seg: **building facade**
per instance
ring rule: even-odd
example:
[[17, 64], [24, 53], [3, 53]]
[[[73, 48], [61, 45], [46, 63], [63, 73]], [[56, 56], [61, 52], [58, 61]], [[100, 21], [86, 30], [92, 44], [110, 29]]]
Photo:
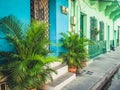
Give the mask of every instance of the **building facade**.
[[107, 0], [103, 1], [97, 0], [69, 0], [69, 21], [69, 30], [73, 30], [71, 29], [75, 28], [75, 31], [81, 34], [81, 36], [85, 36], [91, 40], [94, 41], [95, 44], [91, 45], [88, 46], [88, 50], [90, 57], [91, 58], [92, 58], [101, 54], [109, 51], [115, 47], [117, 47], [119, 44], [119, 25], [118, 21], [116, 21], [120, 16], [118, 11], [120, 7], [117, 0], [116, 0], [113, 2], [107, 2]]
[[[62, 52], [64, 52], [64, 49], [60, 46], [58, 45], [60, 41], [61, 36], [60, 35], [61, 32], [65, 32], [74, 30], [76, 33], [80, 33], [81, 35], [80, 34], [81, 37], [84, 36], [95, 42], [95, 44], [93, 45], [88, 46], [88, 51], [90, 55], [91, 58], [103, 53], [112, 49], [112, 47], [115, 47], [119, 45], [119, 32], [119, 25], [116, 20], [119, 18], [119, 7], [120, 7], [116, 0], [113, 4], [113, 2], [100, 1], [92, 0], [18, 0], [20, 1], [13, 0], [5, 2], [4, 0], [1, 0], [0, 7], [1, 5], [0, 14], [1, 12], [0, 16], [1, 18], [9, 15], [13, 15], [15, 16], [21, 21], [28, 24], [32, 18], [49, 23], [48, 37], [50, 40], [52, 44], [50, 47], [50, 50], [54, 53], [52, 54], [57, 56]], [[13, 49], [12, 48], [4, 39], [5, 36], [1, 33], [0, 42], [1, 46], [0, 50], [3, 51], [10, 51]], [[19, 6], [18, 4], [19, 2]]]
[[[2, 9], [0, 9], [0, 13], [1, 13], [0, 17], [2, 18], [9, 15], [13, 15], [17, 17], [20, 21], [26, 24], [30, 23], [31, 19], [36, 19], [40, 21], [44, 21], [48, 23], [49, 23], [48, 37], [50, 40], [52, 44], [50, 47], [50, 49], [53, 53], [53, 55], [59, 55], [59, 52], [61, 52], [64, 50], [60, 47], [56, 46], [57, 43], [58, 45], [60, 38], [60, 33], [63, 32], [67, 32], [68, 30], [68, 13], [62, 13], [62, 6], [66, 8], [68, 8], [68, 1], [66, 0], [35, 0], [20, 0], [18, 1], [14, 0], [5, 2], [4, 0], [1, 0], [0, 3], [1, 1], [0, 5]], [[1, 46], [0, 50], [3, 51], [11, 51], [12, 49], [12, 48], [4, 39], [5, 36], [1, 33], [0, 42]], [[19, 6], [18, 4], [19, 2]]]

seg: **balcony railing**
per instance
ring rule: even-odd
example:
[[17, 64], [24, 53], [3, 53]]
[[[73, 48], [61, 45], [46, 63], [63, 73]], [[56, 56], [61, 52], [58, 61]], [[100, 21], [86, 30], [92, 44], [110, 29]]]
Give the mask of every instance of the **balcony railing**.
[[95, 41], [94, 44], [90, 45], [89, 46], [89, 54], [90, 58], [92, 58], [104, 53], [106, 53], [106, 41]]

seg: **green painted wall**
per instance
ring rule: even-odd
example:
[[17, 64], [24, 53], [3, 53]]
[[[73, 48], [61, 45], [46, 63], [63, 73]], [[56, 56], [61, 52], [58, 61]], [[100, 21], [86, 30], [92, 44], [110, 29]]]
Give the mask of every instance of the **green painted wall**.
[[[80, 29], [80, 8], [79, 4], [77, 0], [73, 1], [74, 0], [69, 0], [69, 29], [70, 31], [75, 30], [75, 32], [79, 33]], [[74, 21], [75, 23], [76, 24], [73, 23]], [[73, 20], [73, 18], [74, 18], [74, 19]]]

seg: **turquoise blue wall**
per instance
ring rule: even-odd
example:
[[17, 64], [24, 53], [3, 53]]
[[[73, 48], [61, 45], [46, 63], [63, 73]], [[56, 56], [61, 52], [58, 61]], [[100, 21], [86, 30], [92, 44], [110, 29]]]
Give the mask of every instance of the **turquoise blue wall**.
[[[49, 0], [49, 22], [50, 26], [49, 31], [49, 36], [50, 40], [52, 43], [53, 44], [57, 43], [56, 42], [56, 31], [57, 33], [56, 28], [56, 0]], [[51, 44], [50, 49], [51, 51], [55, 53], [56, 51], [56, 46], [52, 45]]]
[[[29, 23], [30, 21], [30, 0], [0, 0], [0, 18], [2, 18], [9, 15], [13, 15], [17, 17], [18, 19], [24, 23]], [[7, 43], [8, 42], [3, 39], [0, 39], [0, 51], [11, 51], [12, 50], [11, 45]], [[4, 38], [5, 37], [0, 31], [0, 38]]]
[[[67, 32], [68, 30], [68, 15], [63, 14], [61, 11], [61, 6], [69, 7], [68, 6], [68, 0], [49, 0], [49, 9], [50, 21], [49, 19], [50, 27], [50, 38], [51, 42], [55, 43], [53, 44], [58, 44], [60, 40], [61, 36], [60, 35], [61, 32]], [[50, 48], [55, 54], [55, 55], [59, 55], [59, 53], [64, 51], [64, 49], [62, 47], [58, 46], [51, 45]]]
[[[55, 43], [53, 44], [58, 44], [61, 37], [60, 34], [62, 32], [67, 32], [68, 30], [68, 15], [62, 14], [61, 11], [61, 6], [69, 7], [68, 6], [68, 0], [49, 0], [49, 18], [50, 28], [50, 32], [49, 34], [51, 42]], [[2, 18], [9, 15], [13, 15], [15, 16], [21, 21], [25, 23], [29, 23], [30, 21], [30, 0], [0, 0], [0, 18]], [[4, 39], [0, 39], [0, 51], [11, 51], [12, 49], [10, 45], [10, 44], [7, 43]], [[63, 48], [62, 48], [58, 46], [51, 45], [50, 48], [57, 56], [60, 52], [63, 52]], [[4, 38], [4, 36], [0, 31], [0, 38]]]

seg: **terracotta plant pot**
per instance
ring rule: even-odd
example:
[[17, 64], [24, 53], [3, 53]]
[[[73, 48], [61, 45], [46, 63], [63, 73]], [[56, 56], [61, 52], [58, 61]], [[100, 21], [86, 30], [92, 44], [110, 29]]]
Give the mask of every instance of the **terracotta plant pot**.
[[82, 67], [86, 67], [87, 63], [86, 65], [86, 61], [82, 61]]
[[31, 90], [38, 90], [35, 88], [30, 88], [32, 89], [28, 89]]
[[77, 69], [77, 67], [75, 66], [71, 66], [73, 67], [69, 67], [68, 70], [69, 72], [76, 73]]
[[37, 90], [35, 88], [31, 90]]

